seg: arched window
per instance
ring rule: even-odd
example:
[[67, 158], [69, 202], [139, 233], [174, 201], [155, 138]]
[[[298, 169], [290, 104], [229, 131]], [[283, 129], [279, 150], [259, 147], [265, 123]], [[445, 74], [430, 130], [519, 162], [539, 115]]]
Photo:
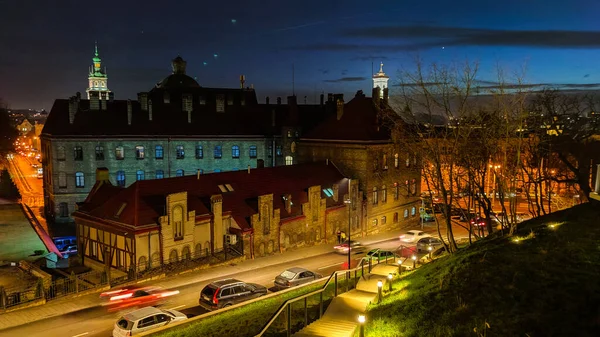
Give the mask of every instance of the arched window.
[[399, 155], [400, 154], [396, 153], [394, 155], [394, 167], [397, 168], [399, 167]]
[[125, 186], [126, 182], [125, 172], [121, 170], [119, 171], [117, 171], [117, 179], [116, 177], [117, 185], [120, 186]]
[[232, 158], [237, 159], [240, 157], [240, 151], [239, 146], [235, 145], [233, 146], [232, 147]]
[[203, 157], [203, 146], [201, 145], [197, 145], [196, 148], [195, 153], [196, 159], [202, 159]]
[[115, 149], [115, 158], [118, 160], [123, 160], [124, 158], [124, 150], [123, 146], [117, 146]]
[[416, 207], [413, 206], [411, 209], [411, 216], [415, 216], [416, 214]]
[[257, 156], [257, 147], [253, 145], [249, 147], [249, 157], [252, 158], [256, 158]]
[[85, 182], [84, 173], [82, 172], [76, 172], [75, 175], [76, 183], [76, 187], [81, 188], [85, 187]]
[[145, 180], [145, 171], [141, 170], [137, 170], [136, 173], [136, 179], [137, 181], [144, 180]]
[[164, 157], [163, 148], [164, 147], [160, 145], [156, 145], [155, 148], [155, 159], [163, 159]]
[[156, 170], [155, 174], [155, 178], [158, 179], [163, 179], [164, 177], [164, 171], [162, 170]]
[[177, 145], [176, 148], [176, 159], [183, 159], [185, 158], [185, 154], [184, 147], [183, 145]]
[[410, 167], [410, 154], [407, 154], [406, 157], [406, 167]]
[[406, 191], [408, 197], [410, 194], [410, 184], [409, 180], [406, 180], [405, 183]]
[[95, 149], [95, 154], [96, 160], [104, 160], [104, 156], [103, 147], [101, 146], [96, 146]]
[[288, 165], [293, 165], [293, 157], [291, 156], [286, 156], [285, 159], [285, 164]]
[[407, 209], [405, 209], [404, 212], [404, 218], [408, 218], [409, 214], [409, 210]]
[[381, 191], [381, 197], [382, 203], [388, 202], [387, 201], [387, 189], [385, 185], [383, 185]]
[[184, 170], [182, 169], [178, 169], [176, 172], [176, 177], [180, 177], [184, 176]]
[[373, 205], [376, 205], [378, 202], [378, 192], [376, 187], [373, 187], [372, 196], [372, 201]]
[[77, 161], [82, 161], [83, 159], [83, 151], [81, 146], [75, 146], [74, 149], [74, 160]]
[[411, 187], [411, 191], [412, 195], [416, 195], [417, 193], [417, 188], [416, 179], [412, 179]]
[[136, 146], [135, 149], [136, 159], [140, 160], [144, 159], [145, 155], [145, 150], [144, 146]]
[[217, 159], [221, 159], [222, 157], [222, 147], [220, 146], [215, 146], [214, 149], [214, 158]]
[[177, 206], [173, 208], [172, 214], [173, 236], [175, 240], [183, 239], [184, 234], [183, 229], [183, 209], [181, 206]]

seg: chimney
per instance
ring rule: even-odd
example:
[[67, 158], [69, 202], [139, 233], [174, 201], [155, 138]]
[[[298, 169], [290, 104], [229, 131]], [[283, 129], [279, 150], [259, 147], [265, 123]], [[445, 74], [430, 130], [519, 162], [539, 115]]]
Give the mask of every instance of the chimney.
[[379, 103], [381, 95], [380, 88], [378, 87], [374, 87], [372, 93], [372, 99], [376, 106], [379, 107]]
[[243, 89], [244, 89], [245, 79], [245, 75], [240, 75], [240, 88]]
[[153, 119], [153, 115], [152, 100], [149, 100], [148, 103], [148, 115], [149, 121], [152, 121]]
[[270, 100], [268, 95], [266, 98], [266, 105], [267, 105], [271, 104], [269, 102]]
[[389, 97], [389, 92], [388, 88], [384, 88], [383, 91], [383, 103], [386, 105], [388, 105]]
[[336, 103], [337, 119], [338, 120], [340, 120], [342, 118], [344, 111], [344, 103], [343, 98], [338, 98]]
[[90, 110], [98, 110], [100, 109], [99, 96], [99, 92], [95, 91], [91, 91], [90, 94]]
[[128, 125], [131, 125], [132, 121], [132, 103], [130, 99], [128, 99], [127, 102], [127, 115]]
[[250, 174], [251, 166], [249, 165], [248, 164], [247, 169], [248, 174]]
[[112, 102], [114, 101], [114, 94], [113, 92], [109, 92], [108, 97], [109, 101]]
[[293, 96], [288, 96], [287, 99], [287, 104], [291, 106], [292, 105], [296, 105], [297, 103], [297, 98], [294, 94]]
[[193, 108], [192, 102], [192, 98], [193, 99], [191, 94], [184, 94], [182, 95], [183, 105], [183, 110], [187, 112], [188, 118], [188, 123], [191, 123], [191, 116]]
[[69, 98], [69, 123], [73, 125], [76, 114], [78, 110], [78, 103], [76, 95]]
[[292, 197], [292, 195], [291, 194], [287, 194], [284, 196], [285, 200], [285, 210], [289, 213], [291, 213]]
[[320, 105], [323, 106], [324, 102], [324, 94], [320, 94]]
[[96, 182], [102, 182], [106, 183], [110, 181], [109, 176], [109, 171], [107, 168], [103, 167], [100, 167], [96, 169]]
[[139, 94], [138, 92], [138, 101], [140, 102], [141, 110], [143, 111], [147, 111], [148, 109], [148, 93], [144, 92], [140, 92]]

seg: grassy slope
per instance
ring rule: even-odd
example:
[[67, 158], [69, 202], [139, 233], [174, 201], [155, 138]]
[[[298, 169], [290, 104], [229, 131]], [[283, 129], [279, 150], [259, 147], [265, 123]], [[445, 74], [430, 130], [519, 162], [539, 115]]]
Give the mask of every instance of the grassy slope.
[[[369, 307], [365, 336], [600, 336], [600, 209], [590, 204], [585, 204], [523, 223], [517, 234], [520, 238], [531, 237], [518, 243], [513, 242], [514, 237], [502, 236], [489, 237], [451, 256], [446, 256], [422, 267], [398, 282], [392, 295], [385, 298], [382, 304]], [[563, 223], [555, 228], [548, 227], [552, 223]], [[483, 331], [487, 321], [490, 327]]]

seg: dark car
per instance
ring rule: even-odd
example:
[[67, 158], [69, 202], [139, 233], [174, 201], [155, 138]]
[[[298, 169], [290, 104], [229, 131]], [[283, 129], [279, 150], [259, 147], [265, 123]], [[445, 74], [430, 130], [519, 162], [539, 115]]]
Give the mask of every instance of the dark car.
[[276, 277], [274, 281], [274, 286], [278, 289], [283, 289], [303, 284], [322, 278], [322, 274], [315, 273], [303, 268], [295, 267], [286, 270]]
[[224, 279], [226, 280], [215, 281], [204, 287], [200, 295], [199, 304], [204, 308], [208, 310], [214, 310], [223, 308], [262, 296], [267, 294], [267, 288], [261, 285], [252, 283], [248, 283], [235, 279]]

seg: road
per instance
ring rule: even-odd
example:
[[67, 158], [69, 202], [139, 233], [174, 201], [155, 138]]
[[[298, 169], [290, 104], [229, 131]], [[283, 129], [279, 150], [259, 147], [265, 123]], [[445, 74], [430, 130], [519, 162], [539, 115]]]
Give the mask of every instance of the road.
[[[179, 310], [189, 316], [195, 316], [206, 312], [198, 304], [199, 294], [203, 287], [212, 281], [229, 277], [234, 277], [243, 281], [261, 284], [272, 288], [274, 277], [287, 268], [300, 266], [324, 275], [330, 275], [333, 271], [343, 269], [347, 264], [347, 255], [334, 254], [334, 252], [303, 259], [301, 264], [296, 261], [288, 262], [252, 270], [239, 272], [229, 275], [219, 274], [219, 267], [198, 273], [191, 273], [154, 283], [153, 285], [181, 291], [169, 302], [164, 304], [163, 308]], [[59, 316], [0, 331], [0, 336], [37, 336], [50, 337], [57, 336], [66, 337], [111, 336], [112, 328], [117, 319], [125, 313], [134, 309], [129, 309], [119, 312], [108, 312], [98, 299], [99, 306]], [[396, 235], [387, 240], [366, 248], [379, 248], [389, 250], [396, 250], [401, 245]], [[362, 259], [363, 254], [355, 254], [351, 257], [354, 261]], [[467, 234], [463, 230], [457, 229], [459, 237]], [[431, 226], [427, 231], [434, 235], [434, 230]], [[414, 246], [415, 244], [402, 244], [406, 246]], [[26, 314], [26, 308], [22, 314]]]

